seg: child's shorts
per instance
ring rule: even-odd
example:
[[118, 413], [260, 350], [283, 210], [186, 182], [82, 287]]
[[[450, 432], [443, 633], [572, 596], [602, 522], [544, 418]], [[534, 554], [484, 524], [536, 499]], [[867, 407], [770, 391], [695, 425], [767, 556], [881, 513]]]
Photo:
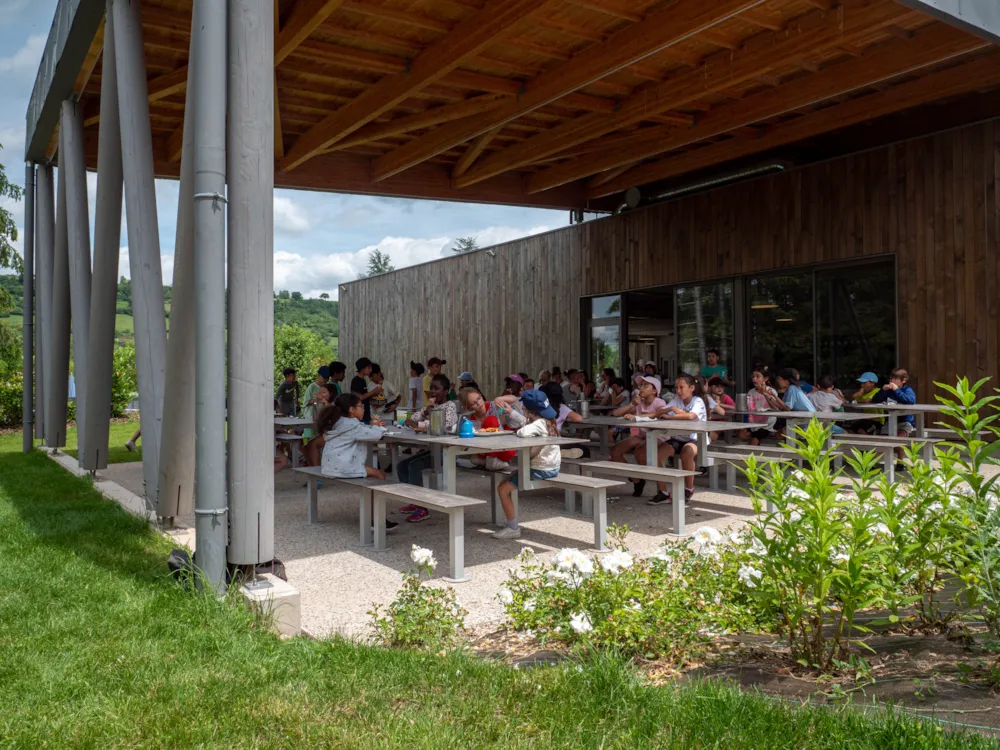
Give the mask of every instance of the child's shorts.
[[[560, 470], [550, 470], [530, 469], [530, 478], [533, 480], [541, 480], [552, 479], [558, 476]], [[508, 477], [508, 481], [516, 488], [518, 488], [518, 476], [519, 472], [515, 471]]]

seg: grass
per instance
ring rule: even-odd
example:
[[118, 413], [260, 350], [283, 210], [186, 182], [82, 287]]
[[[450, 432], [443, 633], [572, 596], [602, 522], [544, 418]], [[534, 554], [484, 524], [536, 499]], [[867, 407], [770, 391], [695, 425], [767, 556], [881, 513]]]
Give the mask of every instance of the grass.
[[[110, 423], [108, 460], [109, 464], [137, 462], [142, 460], [142, 442], [137, 442], [137, 452], [130, 452], [125, 448], [124, 443], [129, 440], [139, 425], [139, 421], [114, 421]], [[5, 435], [0, 435], [0, 453], [20, 451], [22, 446], [22, 437], [20, 432], [13, 432]], [[77, 430], [75, 424], [67, 430], [67, 442], [64, 451], [75, 458], [78, 454]]]

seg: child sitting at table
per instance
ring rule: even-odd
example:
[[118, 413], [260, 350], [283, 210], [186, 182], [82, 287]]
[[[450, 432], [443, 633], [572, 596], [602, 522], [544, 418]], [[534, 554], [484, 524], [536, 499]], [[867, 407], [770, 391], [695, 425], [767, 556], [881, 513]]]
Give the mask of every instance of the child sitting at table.
[[[916, 404], [916, 396], [914, 391], [908, 383], [909, 377], [908, 372], [900, 367], [891, 371], [888, 383], [871, 398], [871, 403], [899, 404], [910, 405]], [[915, 419], [913, 414], [907, 414], [897, 419], [897, 437], [908, 437], [915, 429]], [[899, 459], [905, 458], [905, 451], [901, 447], [896, 449], [896, 454]], [[884, 431], [888, 432], [888, 426]]]
[[[708, 412], [708, 397], [701, 389], [697, 380], [692, 375], [680, 374], [675, 381], [675, 397], [655, 413], [654, 418], [661, 419], [690, 420], [707, 420]], [[658, 448], [658, 465], [662, 465], [665, 460], [676, 454], [680, 456], [682, 468], [694, 472], [698, 453], [697, 436], [694, 432], [686, 435], [673, 435], [661, 442]], [[669, 504], [673, 498], [661, 482], [657, 495], [647, 502], [651, 505]], [[690, 475], [685, 478], [685, 501], [689, 502], [693, 496], [694, 488], [694, 476]]]
[[[652, 418], [657, 411], [666, 407], [666, 403], [658, 395], [662, 385], [656, 377], [640, 375], [636, 376], [639, 387], [633, 394], [631, 402], [620, 407], [613, 412], [613, 416], [634, 419], [638, 417]], [[629, 453], [633, 453], [638, 463], [645, 464], [645, 454], [646, 436], [643, 430], [633, 428], [629, 437], [619, 442], [611, 449], [610, 458], [614, 462], [627, 463], [626, 457]], [[646, 482], [640, 479], [632, 481], [634, 485], [633, 497], [642, 497]], [[666, 491], [666, 484], [660, 484], [661, 493]], [[665, 443], [666, 438], [662, 437], [659, 442]]]
[[[459, 400], [468, 417], [477, 431], [485, 429], [500, 431], [501, 427], [499, 420], [494, 411], [492, 402], [486, 402], [478, 388], [472, 387], [462, 387], [459, 392]], [[509, 463], [516, 455], [516, 451], [502, 451], [483, 455], [479, 454], [462, 457], [457, 459], [457, 465], [467, 468], [482, 467], [489, 471], [502, 471], [509, 468]]]
[[[832, 375], [823, 375], [817, 382], [817, 386], [806, 396], [818, 412], [843, 411], [843, 405], [846, 400], [842, 393], [835, 386], [835, 381]], [[844, 428], [837, 424], [831, 424], [832, 434], [844, 434]]]
[[[880, 390], [878, 383], [878, 374], [866, 370], [857, 380], [859, 387], [850, 397], [850, 401], [855, 404], [870, 403], [874, 397]], [[875, 435], [880, 432], [886, 420], [879, 418], [857, 420], [850, 423], [851, 430], [859, 434]]]
[[[522, 394], [522, 401], [526, 414], [527, 423], [516, 432], [519, 437], [559, 437], [559, 432], [556, 422], [557, 413], [543, 392], [531, 390]], [[547, 445], [531, 449], [529, 473], [531, 480], [542, 480], [555, 478], [559, 473], [561, 462], [561, 453], [558, 445]], [[517, 539], [521, 536], [512, 499], [512, 493], [519, 485], [519, 472], [515, 470], [497, 489], [507, 521], [505, 528], [494, 532], [493, 537], [497, 539]]]
[[741, 439], [748, 441], [750, 445], [756, 446], [760, 444], [761, 440], [770, 437], [777, 421], [774, 417], [763, 416], [755, 413], [773, 411], [779, 408], [780, 400], [768, 374], [763, 367], [757, 367], [752, 374], [752, 387], [747, 396], [747, 407], [749, 412], [756, 412], [748, 416], [748, 422], [751, 426], [740, 433]]
[[362, 423], [364, 412], [362, 400], [354, 393], [344, 393], [337, 397], [333, 404], [324, 409], [317, 420], [316, 428], [325, 438], [322, 455], [322, 473], [328, 476], [342, 478], [360, 478], [367, 477], [385, 479], [385, 473], [373, 466], [367, 465], [368, 448], [384, 436], [386, 430], [382, 425], [367, 425]]

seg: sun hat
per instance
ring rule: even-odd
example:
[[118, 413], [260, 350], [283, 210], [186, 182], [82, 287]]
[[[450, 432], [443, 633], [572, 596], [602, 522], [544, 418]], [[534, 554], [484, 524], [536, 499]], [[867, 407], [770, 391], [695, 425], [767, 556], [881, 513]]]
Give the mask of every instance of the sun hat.
[[515, 373], [510, 375], [506, 379], [507, 381], [511, 381], [516, 382], [523, 386], [524, 380], [520, 375]]
[[641, 380], [654, 386], [658, 395], [662, 387], [661, 381], [657, 378], [653, 376], [646, 376], [641, 376]]
[[862, 374], [857, 380], [857, 382], [862, 383], [869, 382], [878, 383], [879, 378], [874, 372], [868, 371]]
[[529, 410], [538, 414], [545, 419], [556, 419], [558, 414], [552, 407], [547, 397], [542, 391], [530, 390], [524, 393], [521, 398], [524, 407]]
[[458, 377], [458, 381], [473, 381], [474, 379], [473, 375], [467, 371], [463, 371]]

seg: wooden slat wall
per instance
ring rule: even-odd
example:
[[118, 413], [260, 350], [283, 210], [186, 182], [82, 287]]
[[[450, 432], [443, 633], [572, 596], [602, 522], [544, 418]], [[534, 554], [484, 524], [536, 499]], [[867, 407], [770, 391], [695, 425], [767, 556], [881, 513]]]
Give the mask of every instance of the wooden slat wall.
[[398, 385], [406, 384], [408, 359], [439, 355], [450, 361], [445, 371], [452, 375], [470, 369], [490, 396], [499, 390], [504, 375], [520, 369], [534, 374], [550, 365], [580, 366], [580, 296], [895, 253], [897, 259], [900, 364], [910, 370], [923, 398], [931, 399], [932, 381], [1000, 374], [1000, 322], [997, 317], [1000, 265], [997, 261], [1000, 165], [1000, 122], [993, 121], [906, 142], [497, 246], [493, 258], [484, 251], [411, 268], [382, 277], [349, 284], [341, 290], [340, 348], [346, 363], [364, 354], [381, 363]]

